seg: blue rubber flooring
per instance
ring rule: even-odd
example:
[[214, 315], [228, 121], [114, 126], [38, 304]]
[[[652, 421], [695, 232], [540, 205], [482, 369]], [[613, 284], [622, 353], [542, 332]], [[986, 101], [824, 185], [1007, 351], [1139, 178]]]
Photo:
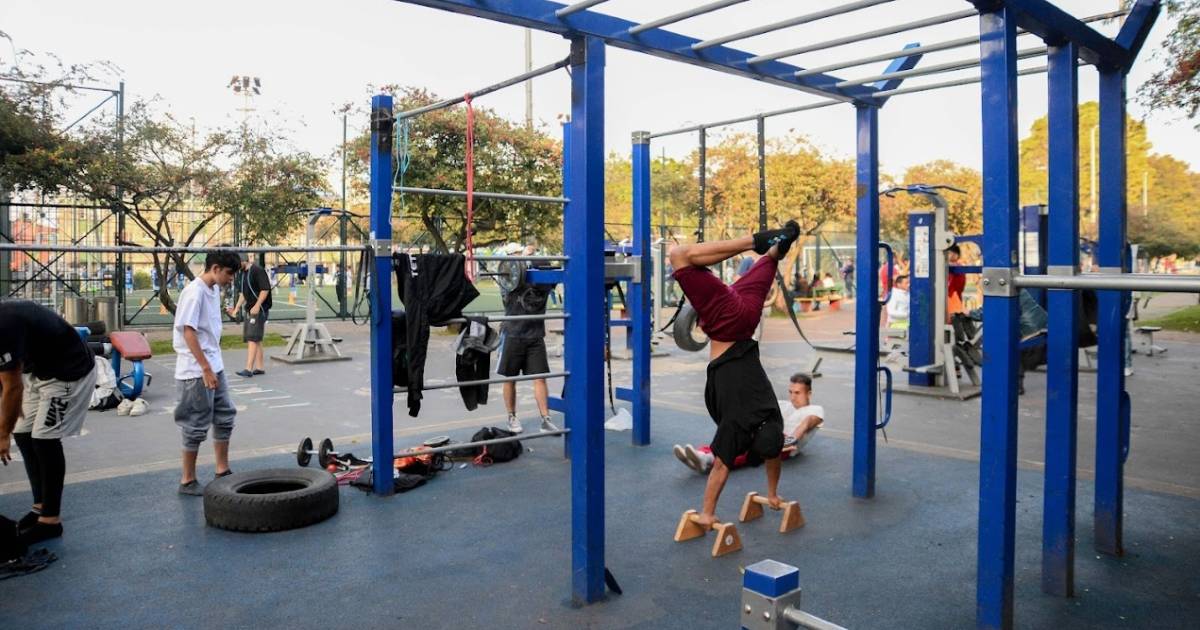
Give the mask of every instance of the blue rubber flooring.
[[[205, 527], [201, 499], [176, 496], [177, 471], [163, 471], [71, 484], [65, 494], [66, 537], [47, 544], [61, 559], [42, 573], [0, 582], [0, 628], [316, 628], [364, 626], [418, 628], [738, 628], [741, 567], [767, 557], [800, 567], [805, 610], [851, 628], [964, 628], [974, 626], [978, 463], [911, 452], [880, 444], [877, 498], [861, 501], [850, 497], [850, 442], [818, 434], [802, 457], [785, 464], [781, 494], [800, 500], [808, 524], [796, 533], [778, 534], [775, 513], [739, 526], [745, 550], [719, 559], [709, 558], [710, 539], [676, 543], [671, 538], [681, 511], [697, 506], [705, 479], [681, 466], [670, 454], [671, 441], [704, 441], [713, 427], [705, 417], [656, 407], [654, 446], [630, 447], [628, 433], [607, 433], [607, 562], [625, 593], [585, 608], [570, 607], [569, 468], [557, 439], [534, 440], [520, 460], [487, 468], [454, 468], [410, 493], [380, 499], [343, 487], [339, 515], [313, 527], [275, 534], [238, 534]], [[1091, 551], [1091, 484], [1080, 481], [1075, 599], [1054, 598], [1040, 593], [1041, 474], [1029, 470], [1019, 472], [1016, 604], [1017, 628], [1195, 628], [1200, 614], [1200, 501], [1178, 496], [1126, 490], [1125, 557], [1102, 557]], [[745, 492], [764, 489], [763, 472], [752, 469], [733, 473], [717, 514], [734, 520]], [[236, 469], [295, 465], [294, 458], [280, 455], [235, 462]], [[0, 495], [0, 513], [17, 517], [26, 510], [27, 494]]]

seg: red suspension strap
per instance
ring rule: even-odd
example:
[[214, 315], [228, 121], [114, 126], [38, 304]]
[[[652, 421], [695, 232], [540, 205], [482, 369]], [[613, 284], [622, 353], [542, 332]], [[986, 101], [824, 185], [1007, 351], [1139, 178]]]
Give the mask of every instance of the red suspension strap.
[[474, 112], [472, 104], [472, 95], [468, 92], [464, 97], [464, 102], [466, 106], [466, 136], [465, 153], [466, 185], [466, 206], [467, 210], [465, 232], [466, 260], [465, 272], [469, 281], [474, 282], [476, 273], [473, 249], [473, 220], [474, 156], [473, 152], [474, 138]]

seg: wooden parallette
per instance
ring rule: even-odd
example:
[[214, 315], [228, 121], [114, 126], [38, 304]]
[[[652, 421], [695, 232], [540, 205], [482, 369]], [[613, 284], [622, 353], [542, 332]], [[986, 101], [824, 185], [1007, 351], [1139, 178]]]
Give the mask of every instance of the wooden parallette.
[[[772, 508], [783, 512], [779, 532], [786, 533], [804, 526], [805, 522], [798, 501], [784, 501], [779, 508]], [[739, 522], [746, 522], [754, 520], [763, 516], [763, 506], [770, 506], [768, 498], [760, 495], [756, 492], [749, 492], [745, 499], [739, 517]]]
[[[722, 523], [718, 521], [713, 524], [712, 529], [717, 535], [713, 545], [711, 553], [712, 557], [717, 557], [743, 549], [735, 524], [731, 523]], [[694, 510], [687, 510], [681, 517], [673, 539], [678, 542], [704, 537], [708, 530], [696, 522], [700, 514]]]

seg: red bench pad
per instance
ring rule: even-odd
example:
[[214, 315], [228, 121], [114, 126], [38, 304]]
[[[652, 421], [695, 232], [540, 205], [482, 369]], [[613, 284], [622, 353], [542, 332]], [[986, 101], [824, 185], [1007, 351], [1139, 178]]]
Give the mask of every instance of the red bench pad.
[[121, 354], [123, 358], [132, 361], [146, 360], [152, 357], [150, 346], [145, 336], [141, 332], [127, 331], [118, 331], [109, 334], [110, 340], [114, 348]]

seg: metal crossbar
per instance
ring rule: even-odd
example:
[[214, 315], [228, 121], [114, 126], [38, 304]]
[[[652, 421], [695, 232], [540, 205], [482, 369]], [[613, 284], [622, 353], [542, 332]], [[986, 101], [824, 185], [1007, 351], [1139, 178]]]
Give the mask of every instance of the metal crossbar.
[[569, 428], [550, 431], [542, 431], [535, 433], [522, 434], [494, 439], [462, 443], [453, 443], [438, 447], [412, 449], [395, 454], [394, 458], [407, 457], [414, 457], [478, 447], [484, 447], [503, 443], [520, 442], [533, 439], [562, 436], [571, 432]]
[[706, 129], [725, 126], [783, 115], [817, 109], [839, 104], [843, 104], [843, 101], [830, 99], [830, 100], [816, 102], [803, 105], [785, 108], [725, 120], [702, 124], [661, 132], [651, 133], [649, 137], [654, 138], [693, 132]]
[[[917, 93], [934, 90], [980, 83], [982, 77], [976, 76], [955, 80], [928, 84], [875, 92], [875, 97], [891, 97], [900, 95]], [[1045, 73], [1049, 67], [1044, 65], [1017, 70], [1017, 76], [1024, 76]]]
[[712, 47], [816, 21], [827, 18], [894, 1], [895, 0], [860, 0], [860, 1], [784, 20], [732, 34], [695, 43], [691, 47], [693, 51], [699, 51]]
[[664, 17], [629, 28], [627, 32], [631, 35], [636, 35], [642, 32], [671, 24], [738, 4], [747, 0], [718, 0], [701, 6]]
[[[427, 384], [422, 388], [424, 391], [483, 385], [499, 384], [510, 382], [516, 382], [552, 378], [559, 378], [569, 376], [570, 372], [564, 371], [539, 374], [532, 374], [467, 381], [436, 383]], [[394, 393], [407, 393], [407, 388], [395, 387]]]
[[[970, 46], [979, 43], [980, 39], [978, 35], [913, 47], [851, 60], [842, 61], [821, 66], [809, 68], [797, 72], [793, 75], [799, 78], [862, 65], [906, 57], [919, 54], [925, 54]], [[1127, 10], [1120, 10], [1082, 18], [1082, 22], [1089, 23], [1118, 18], [1128, 14]], [[1028, 35], [1028, 31], [1020, 29], [1017, 35]]]
[[[838, 87], [869, 84], [889, 80], [931, 75], [978, 67], [980, 63], [979, 58], [972, 58], [907, 70], [853, 79], [837, 83]], [[1017, 59], [1025, 59], [1047, 54], [1048, 48], [1044, 46], [1018, 51]]]
[[559, 9], [555, 11], [555, 17], [562, 18], [602, 3], [609, 0], [583, 0], [573, 4]]
[[774, 53], [752, 57], [746, 61], [750, 64], [756, 64], [810, 52], [818, 51], [916, 29], [955, 21], [978, 15], [974, 8], [895, 25], [875, 30], [790, 49]]
[[158, 254], [203, 254], [211, 252], [252, 253], [324, 252], [358, 252], [366, 250], [369, 246], [303, 246], [281, 247], [277, 246], [261, 247], [248, 246], [244, 247], [182, 247], [160, 246], [147, 247], [127, 246], [80, 246], [9, 243], [0, 243], [0, 251], [22, 251], [84, 253]]
[[537, 314], [538, 315], [503, 315], [491, 316], [480, 313], [473, 314], [469, 313], [461, 317], [448, 319], [432, 325], [437, 326], [442, 326], [453, 323], [468, 323], [472, 318], [479, 319], [485, 319], [489, 322], [535, 321], [563, 320], [568, 319], [569, 315], [565, 313]]
[[463, 103], [468, 95], [472, 98], [483, 96], [511, 86], [519, 84], [536, 77], [550, 73], [554, 71], [569, 66], [569, 57], [513, 77], [492, 85], [470, 92], [466, 95], [441, 101], [396, 114], [396, 120], [402, 120], [439, 110], [444, 109]]
[[[517, 201], [552, 203], [564, 204], [569, 202], [569, 198], [559, 197], [530, 195], [479, 191], [475, 191], [471, 194], [477, 198]], [[422, 194], [444, 196], [467, 197], [467, 191], [444, 189], [435, 189], [397, 186], [393, 187], [393, 191], [414, 194]]]
[[1062, 289], [1081, 290], [1085, 289], [1102, 290], [1172, 292], [1183, 293], [1200, 293], [1200, 276], [1193, 277], [1152, 274], [1090, 273], [1070, 276], [1044, 275], [1018, 275], [1013, 278], [1013, 284], [1019, 288]]

